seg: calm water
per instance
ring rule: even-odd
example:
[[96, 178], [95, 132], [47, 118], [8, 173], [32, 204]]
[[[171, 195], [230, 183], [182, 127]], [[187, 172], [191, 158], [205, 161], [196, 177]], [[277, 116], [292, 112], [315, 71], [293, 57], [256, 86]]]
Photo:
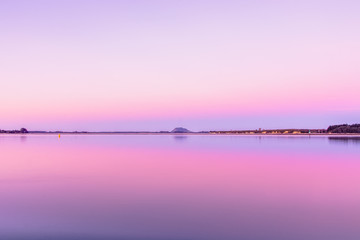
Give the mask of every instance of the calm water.
[[58, 139], [55, 135], [0, 136], [0, 239], [63, 239], [190, 240], [360, 240], [360, 139], [318, 137], [234, 136], [144, 136], [101, 135], [95, 136], [65, 135]]

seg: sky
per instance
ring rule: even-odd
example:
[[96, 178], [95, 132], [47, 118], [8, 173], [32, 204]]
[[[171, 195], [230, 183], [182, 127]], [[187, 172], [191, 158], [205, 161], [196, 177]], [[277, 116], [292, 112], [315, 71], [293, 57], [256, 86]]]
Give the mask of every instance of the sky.
[[0, 129], [18, 129], [25, 126], [28, 130], [105, 131], [150, 131], [169, 130], [181, 126], [195, 131], [213, 130], [269, 128], [325, 128], [331, 124], [360, 122], [360, 1], [350, 0], [335, 1], [315, 0], [309, 1], [257, 0], [253, 1], [205, 0], [53, 0], [0, 0]]

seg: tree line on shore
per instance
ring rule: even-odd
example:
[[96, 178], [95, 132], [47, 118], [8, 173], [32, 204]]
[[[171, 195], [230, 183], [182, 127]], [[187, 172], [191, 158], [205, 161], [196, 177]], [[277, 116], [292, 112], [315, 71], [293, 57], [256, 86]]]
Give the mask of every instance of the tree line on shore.
[[22, 128], [19, 130], [1, 130], [0, 128], [0, 133], [12, 133], [10, 134], [15, 133], [28, 133], [28, 130], [26, 128]]
[[332, 125], [328, 127], [327, 132], [330, 133], [360, 133], [360, 124], [353, 124], [351, 125], [347, 124], [344, 124], [340, 125]]
[[210, 131], [210, 133], [215, 134], [333, 134], [331, 133], [340, 134], [360, 134], [360, 124], [351, 124], [353, 125], [346, 124], [343, 124], [339, 125], [332, 125], [330, 126], [326, 129], [269, 129], [243, 130], [218, 131]]

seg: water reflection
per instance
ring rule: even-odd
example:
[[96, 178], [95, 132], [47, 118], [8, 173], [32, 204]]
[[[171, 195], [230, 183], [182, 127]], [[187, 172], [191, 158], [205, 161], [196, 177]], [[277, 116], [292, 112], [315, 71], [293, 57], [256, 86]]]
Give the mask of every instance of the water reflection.
[[183, 141], [187, 140], [188, 136], [184, 135], [174, 135], [174, 137], [175, 141], [179, 141], [183, 142]]
[[23, 142], [23, 143], [27, 141], [27, 136], [25, 135], [21, 135], [20, 137], [20, 141]]
[[147, 240], [217, 240], [221, 239], [232, 240], [246, 239], [257, 240], [350, 240], [360, 239], [360, 150], [355, 145], [329, 144], [337, 141], [322, 137], [220, 136], [202, 136], [166, 135], [162, 136], [142, 135], [136, 136], [66, 135], [59, 140], [56, 135], [37, 136], [27, 135], [26, 144], [21, 144], [17, 136], [0, 137], [0, 194], [0, 239], [13, 240], [45, 239], [64, 240], [71, 239], [108, 240], [112, 239]]
[[341, 144], [360, 144], [360, 137], [330, 137], [328, 138], [330, 143]]

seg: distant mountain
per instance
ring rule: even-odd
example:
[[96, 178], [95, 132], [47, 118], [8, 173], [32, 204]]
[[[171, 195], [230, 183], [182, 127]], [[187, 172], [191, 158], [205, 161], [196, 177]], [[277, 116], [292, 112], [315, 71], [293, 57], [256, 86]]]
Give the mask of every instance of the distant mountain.
[[176, 127], [178, 128], [174, 128], [171, 132], [172, 133], [191, 133], [191, 131], [185, 128], [181, 127]]

